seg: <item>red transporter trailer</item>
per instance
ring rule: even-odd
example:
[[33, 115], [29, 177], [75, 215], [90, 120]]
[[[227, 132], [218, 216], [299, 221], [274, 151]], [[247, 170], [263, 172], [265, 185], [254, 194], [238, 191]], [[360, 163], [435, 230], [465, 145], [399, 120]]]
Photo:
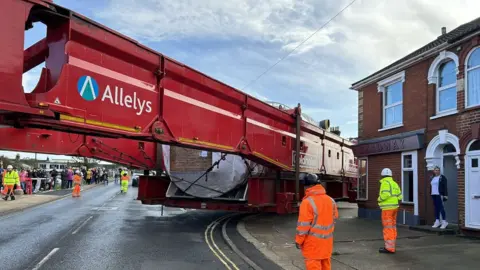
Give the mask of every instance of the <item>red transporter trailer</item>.
[[[284, 213], [296, 211], [298, 201], [303, 195], [300, 178], [320, 175], [327, 183], [327, 192], [339, 198], [348, 198], [346, 185], [357, 177], [356, 169], [351, 166], [354, 161], [351, 142], [302, 119], [300, 105], [292, 110], [282, 110], [269, 105], [142, 45], [135, 41], [78, 14], [47, 1], [35, 0], [2, 0], [0, 4], [0, 32], [3, 36], [0, 46], [0, 124], [21, 128], [32, 128], [72, 133], [104, 138], [116, 149], [126, 141], [140, 141], [155, 148], [149, 158], [156, 161], [155, 166], [146, 166], [148, 170], [160, 167], [158, 143], [238, 155], [269, 168], [269, 173], [251, 177], [234, 191], [216, 198], [197, 198], [179, 190], [169, 177], [141, 177], [138, 198], [144, 203], [195, 208], [269, 211]], [[35, 21], [47, 25], [46, 37], [24, 51], [24, 29], [29, 29]], [[42, 63], [46, 62], [39, 82], [32, 93], [25, 94], [22, 87], [22, 74]], [[95, 152], [93, 156], [103, 157]]]

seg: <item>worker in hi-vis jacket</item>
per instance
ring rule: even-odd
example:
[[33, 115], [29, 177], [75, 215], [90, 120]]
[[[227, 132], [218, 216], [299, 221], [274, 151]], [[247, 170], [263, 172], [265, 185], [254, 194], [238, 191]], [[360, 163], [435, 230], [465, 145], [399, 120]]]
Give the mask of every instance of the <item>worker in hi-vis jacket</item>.
[[400, 188], [398, 184], [393, 180], [392, 175], [392, 171], [388, 168], [384, 168], [381, 173], [382, 178], [380, 181], [380, 186], [378, 200], [378, 204], [382, 211], [382, 223], [383, 227], [384, 247], [379, 249], [379, 253], [384, 253], [391, 254], [395, 253], [397, 233], [396, 224], [399, 203], [402, 199], [402, 193]]
[[331, 197], [326, 194], [326, 190], [320, 183], [314, 175], [305, 178], [305, 186], [311, 186], [305, 190], [305, 195], [300, 206], [295, 240], [297, 249], [301, 249], [305, 262], [307, 270], [322, 269], [322, 270], [331, 269], [331, 257], [333, 250], [333, 235], [336, 219], [338, 219], [338, 210], [335, 202]]
[[125, 170], [121, 172], [121, 193], [126, 193], [128, 189], [128, 185], [129, 179], [127, 172]]
[[74, 175], [73, 178], [73, 183], [74, 187], [72, 193], [72, 197], [80, 197], [81, 188], [82, 178], [80, 175], [80, 171], [78, 170], [76, 170]]

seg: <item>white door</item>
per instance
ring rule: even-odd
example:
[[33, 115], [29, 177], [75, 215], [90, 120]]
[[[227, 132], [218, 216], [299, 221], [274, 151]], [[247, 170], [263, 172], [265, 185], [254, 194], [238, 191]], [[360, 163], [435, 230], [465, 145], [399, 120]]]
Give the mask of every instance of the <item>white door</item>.
[[480, 172], [480, 154], [476, 154], [474, 155], [469, 155], [468, 160], [468, 176], [465, 183], [466, 187], [465, 191], [466, 193], [466, 214], [465, 212], [466, 220], [466, 227], [480, 229]]

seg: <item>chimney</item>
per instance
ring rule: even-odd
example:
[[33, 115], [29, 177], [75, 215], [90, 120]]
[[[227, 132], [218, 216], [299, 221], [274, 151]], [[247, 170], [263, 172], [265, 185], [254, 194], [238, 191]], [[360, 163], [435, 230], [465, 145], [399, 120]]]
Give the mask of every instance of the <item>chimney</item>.
[[338, 127], [334, 127], [330, 128], [330, 132], [339, 136], [341, 135], [341, 132], [339, 127], [337, 126]]
[[444, 35], [447, 33], [446, 28], [447, 27], [442, 27], [441, 30], [441, 34]]

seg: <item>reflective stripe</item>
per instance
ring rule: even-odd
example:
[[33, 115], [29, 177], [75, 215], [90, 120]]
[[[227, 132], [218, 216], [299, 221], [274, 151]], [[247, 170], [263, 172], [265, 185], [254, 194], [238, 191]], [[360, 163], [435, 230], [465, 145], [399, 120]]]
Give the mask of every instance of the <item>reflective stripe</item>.
[[324, 230], [328, 230], [334, 227], [334, 224], [331, 224], [327, 226], [318, 225], [314, 225], [313, 228]]
[[297, 226], [310, 226], [311, 224], [311, 222], [297, 222]]
[[[318, 210], [316, 205], [312, 197], [308, 197], [307, 199], [309, 202], [312, 208], [314, 214], [313, 227], [313, 228], [321, 230], [329, 230], [335, 227], [335, 219], [336, 221], [335, 214], [336, 204], [334, 200], [331, 198], [332, 202], [332, 206], [333, 223], [328, 225], [323, 225], [317, 224], [318, 218]], [[303, 235], [307, 234], [318, 238], [324, 239], [328, 239], [332, 237], [333, 237], [333, 233], [324, 234], [311, 232], [312, 231], [301, 231], [297, 230], [297, 235]], [[307, 222], [297, 222], [298, 227], [299, 226], [306, 226], [311, 224]]]
[[383, 228], [390, 229], [396, 229], [396, 226], [394, 225], [387, 225], [382, 227], [385, 227]]
[[309, 234], [309, 230], [297, 230], [296, 234], [299, 235], [305, 235]]
[[313, 198], [309, 197], [307, 199], [311, 205], [313, 209], [314, 215], [314, 217], [313, 224], [317, 224], [318, 215], [318, 211], [314, 201]]
[[333, 237], [333, 233], [325, 234], [321, 234], [310, 232], [309, 235], [319, 238], [324, 239], [328, 239]]
[[395, 240], [386, 240], [385, 243], [385, 247], [388, 248], [395, 248]]

